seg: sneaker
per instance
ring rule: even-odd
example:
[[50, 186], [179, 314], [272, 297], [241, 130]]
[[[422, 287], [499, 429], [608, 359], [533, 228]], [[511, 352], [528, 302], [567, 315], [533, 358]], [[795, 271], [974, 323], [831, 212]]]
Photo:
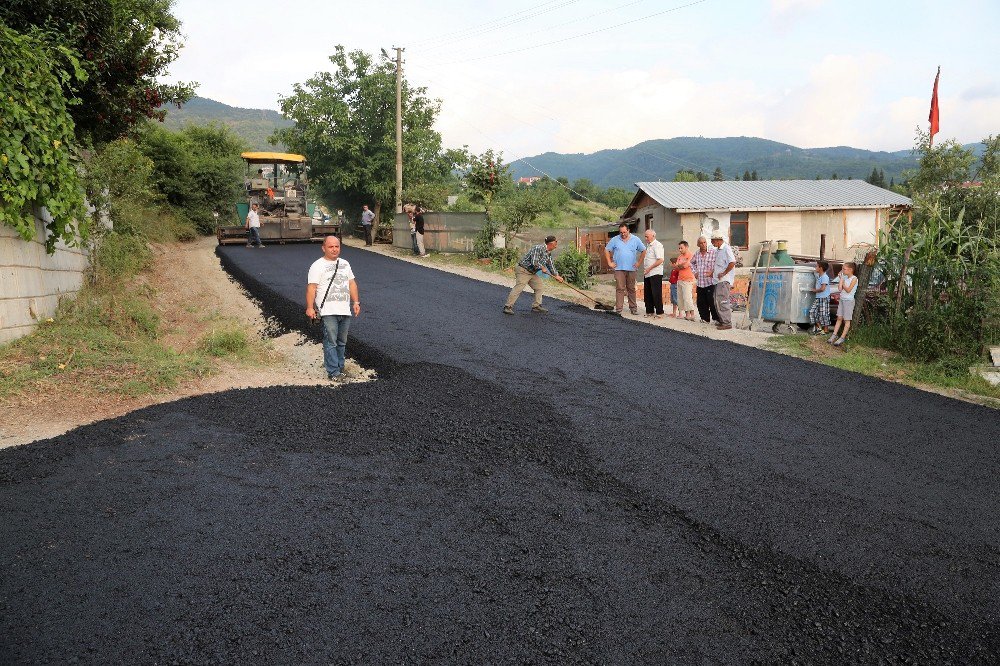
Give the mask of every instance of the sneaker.
[[829, 336], [829, 338], [825, 341], [829, 344], [833, 344], [837, 338], [836, 334]]
[[328, 375], [328, 380], [333, 381], [335, 381], [339, 380], [341, 376], [341, 371], [336, 371], [338, 372], [330, 373]]
[[832, 343], [835, 346], [839, 347], [841, 346], [845, 343], [846, 339], [842, 337], [841, 337], [836, 340], [836, 341]]
[[549, 312], [549, 310], [541, 306], [534, 306], [530, 309], [534, 312], [538, 313], [545, 314]]
[[638, 310], [630, 310], [630, 312], [633, 316], [637, 316], [638, 314]]
[[510, 306], [504, 306], [503, 311], [503, 313], [509, 315], [513, 315], [514, 311], [512, 307]]
[[253, 245], [249, 243], [248, 244], [247, 242], [246, 247], [249, 248], [253, 247]]

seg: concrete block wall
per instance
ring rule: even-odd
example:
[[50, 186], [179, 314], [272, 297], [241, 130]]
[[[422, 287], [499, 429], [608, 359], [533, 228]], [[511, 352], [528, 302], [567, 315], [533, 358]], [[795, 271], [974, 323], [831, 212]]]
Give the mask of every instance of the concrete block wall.
[[42, 219], [36, 219], [36, 240], [24, 241], [13, 229], [0, 225], [0, 345], [31, 332], [45, 318], [53, 316], [61, 298], [74, 296], [82, 287], [89, 264], [89, 254], [83, 249], [58, 243], [54, 255], [48, 255], [44, 246], [45, 231]]

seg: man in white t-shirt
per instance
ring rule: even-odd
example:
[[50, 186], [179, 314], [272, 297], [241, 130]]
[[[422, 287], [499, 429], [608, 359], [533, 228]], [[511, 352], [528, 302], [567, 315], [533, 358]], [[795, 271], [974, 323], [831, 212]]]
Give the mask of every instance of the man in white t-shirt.
[[644, 293], [645, 313], [647, 317], [662, 318], [664, 314], [662, 292], [662, 281], [664, 273], [664, 249], [662, 243], [656, 239], [656, 232], [651, 229], [647, 229], [644, 234], [647, 249], [644, 258]]
[[727, 330], [732, 328], [732, 310], [730, 302], [730, 291], [735, 279], [735, 270], [736, 260], [734, 252], [720, 232], [712, 235], [712, 244], [716, 249], [713, 273], [713, 279], [715, 284], [714, 299], [719, 318], [718, 329]]
[[260, 226], [258, 211], [258, 204], [254, 203], [248, 213], [245, 224], [249, 234], [248, 238], [247, 247], [255, 246], [259, 248], [263, 248], [259, 232]]
[[312, 319], [320, 318], [322, 322], [324, 361], [329, 380], [333, 380], [341, 375], [345, 367], [346, 347], [352, 316], [358, 316], [360, 312], [357, 285], [349, 262], [340, 258], [341, 244], [337, 236], [327, 236], [323, 244], [323, 256], [312, 264], [308, 272], [306, 296], [306, 316]]

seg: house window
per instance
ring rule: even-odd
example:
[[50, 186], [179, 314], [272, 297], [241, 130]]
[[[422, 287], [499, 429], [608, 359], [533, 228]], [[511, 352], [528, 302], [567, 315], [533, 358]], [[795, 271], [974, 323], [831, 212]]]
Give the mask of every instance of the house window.
[[745, 212], [741, 213], [732, 213], [730, 217], [729, 235], [730, 237], [730, 245], [744, 250], [749, 249], [749, 214]]
[[645, 223], [645, 230], [648, 230], [652, 228], [653, 214], [647, 214], [644, 221]]

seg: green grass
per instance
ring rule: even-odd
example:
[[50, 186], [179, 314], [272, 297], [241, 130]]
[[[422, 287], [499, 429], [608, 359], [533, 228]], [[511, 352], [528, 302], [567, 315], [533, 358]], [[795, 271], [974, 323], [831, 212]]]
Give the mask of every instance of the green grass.
[[964, 362], [946, 360], [933, 363], [922, 363], [908, 360], [893, 352], [849, 341], [842, 349], [827, 347], [820, 339], [802, 335], [786, 335], [775, 338], [771, 345], [772, 349], [841, 369], [910, 385], [915, 387], [953, 390], [990, 399], [987, 403], [1000, 408], [1000, 386], [994, 386], [980, 376], [970, 373], [968, 365]]
[[215, 357], [235, 356], [239, 357], [248, 355], [252, 346], [251, 341], [245, 330], [237, 328], [226, 328], [217, 330], [213, 330], [203, 336], [199, 342], [198, 349], [203, 353]]

